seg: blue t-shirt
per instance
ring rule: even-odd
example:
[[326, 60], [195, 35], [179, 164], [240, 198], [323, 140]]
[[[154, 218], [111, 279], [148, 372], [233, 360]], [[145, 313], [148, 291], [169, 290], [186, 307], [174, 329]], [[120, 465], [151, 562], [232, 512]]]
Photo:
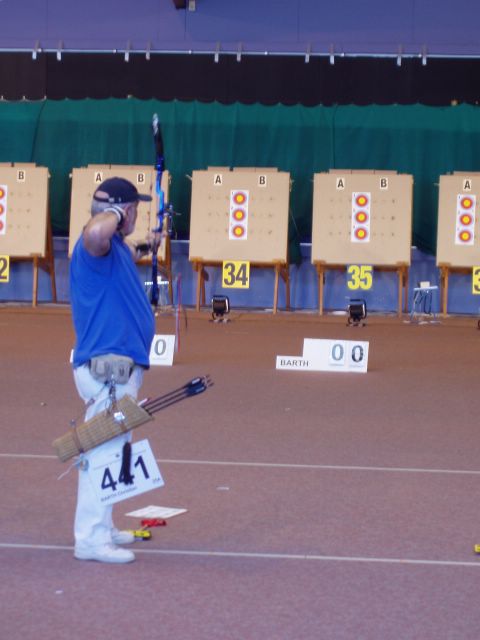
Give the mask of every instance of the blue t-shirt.
[[88, 253], [84, 246], [82, 236], [77, 242], [73, 251], [70, 267], [70, 293], [73, 321], [77, 339], [74, 350], [73, 367], [80, 366], [95, 356], [112, 353], [131, 357], [137, 364], [148, 367], [150, 347], [154, 335], [155, 325], [153, 312], [139, 278], [138, 273], [129, 248], [118, 235], [113, 235], [110, 250], [105, 256], [95, 257]]

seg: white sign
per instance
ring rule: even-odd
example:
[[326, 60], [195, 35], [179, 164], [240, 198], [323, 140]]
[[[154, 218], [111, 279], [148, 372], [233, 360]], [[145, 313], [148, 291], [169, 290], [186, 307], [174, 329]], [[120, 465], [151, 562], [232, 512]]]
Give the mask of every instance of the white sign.
[[187, 512], [187, 509], [181, 508], [162, 507], [160, 506], [150, 505], [150, 506], [127, 513], [126, 516], [134, 517], [139, 518], [159, 518], [166, 519], [178, 515], [182, 514]]
[[290, 370], [333, 371], [367, 373], [369, 343], [364, 341], [337, 340], [323, 339], [314, 339], [304, 338], [303, 356], [289, 356], [279, 355], [276, 359], [276, 369]]
[[172, 366], [173, 362], [175, 343], [175, 335], [155, 335], [151, 345], [149, 357], [150, 365], [153, 366]]
[[128, 485], [119, 481], [122, 461], [122, 446], [117, 452], [107, 456], [101, 452], [97, 453], [93, 452], [90, 456], [88, 471], [89, 477], [98, 500], [103, 505], [113, 504], [163, 486], [164, 482], [147, 439], [132, 444], [132, 451], [130, 472], [133, 477], [133, 483]]

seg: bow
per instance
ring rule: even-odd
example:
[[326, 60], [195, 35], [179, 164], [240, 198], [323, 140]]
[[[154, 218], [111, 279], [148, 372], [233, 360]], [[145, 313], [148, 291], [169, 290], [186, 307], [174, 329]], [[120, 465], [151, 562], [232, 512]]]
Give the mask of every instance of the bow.
[[[165, 204], [165, 196], [161, 186], [165, 163], [164, 158], [163, 141], [159, 123], [158, 114], [153, 114], [152, 125], [156, 157], [155, 163], [156, 175], [156, 191], [158, 203], [157, 220], [157, 226], [153, 231], [159, 234], [163, 232], [170, 234], [172, 230], [174, 215], [181, 215], [174, 211], [172, 204]], [[160, 244], [160, 240], [154, 242], [152, 249], [152, 270], [150, 298], [151, 304], [155, 309], [158, 305], [159, 297], [158, 274], [158, 251]], [[176, 277], [176, 293], [177, 301], [175, 315], [175, 350], [179, 351], [180, 335], [181, 284], [181, 276]], [[186, 315], [184, 311], [185, 323], [187, 327]], [[171, 279], [171, 272], [169, 276]]]
[[[164, 160], [163, 141], [157, 114], [153, 114], [152, 123], [153, 134], [156, 157], [155, 161], [156, 177], [156, 191], [158, 203], [157, 216], [157, 226], [153, 231], [159, 233], [163, 231], [165, 209], [164, 194], [161, 185], [164, 168]], [[152, 271], [151, 304], [157, 308], [159, 297], [158, 274], [158, 252], [160, 241], [154, 241], [152, 248]]]

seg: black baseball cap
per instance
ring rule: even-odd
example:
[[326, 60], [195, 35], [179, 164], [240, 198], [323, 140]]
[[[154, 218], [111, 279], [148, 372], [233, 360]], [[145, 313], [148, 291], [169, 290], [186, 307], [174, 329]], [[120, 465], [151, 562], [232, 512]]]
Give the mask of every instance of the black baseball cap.
[[152, 196], [145, 194], [140, 194], [132, 183], [124, 178], [117, 177], [113, 177], [107, 179], [100, 184], [93, 195], [93, 199], [99, 202], [104, 202], [114, 204], [118, 204], [142, 201], [152, 201]]

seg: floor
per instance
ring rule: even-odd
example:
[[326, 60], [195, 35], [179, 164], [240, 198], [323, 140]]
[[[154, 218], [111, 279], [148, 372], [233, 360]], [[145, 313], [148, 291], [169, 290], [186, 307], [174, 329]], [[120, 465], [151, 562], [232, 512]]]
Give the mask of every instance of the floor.
[[[125, 514], [148, 505], [184, 508], [188, 511], [167, 520], [167, 526], [154, 528], [152, 540], [135, 543], [136, 563], [117, 566], [74, 560], [72, 532], [77, 472], [59, 461], [50, 443], [68, 430], [72, 418], [81, 421], [83, 408], [74, 388], [69, 361], [74, 335], [68, 305], [42, 305], [36, 308], [0, 306], [0, 351], [2, 360], [0, 550], [0, 638], [12, 640], [105, 638], [119, 640], [144, 637], [173, 640], [479, 640], [480, 614], [475, 600], [480, 579], [480, 558], [472, 549], [480, 540], [478, 419], [480, 404], [476, 381], [480, 351], [480, 332], [475, 318], [447, 317], [436, 323], [410, 323], [408, 317], [369, 315], [366, 327], [347, 327], [345, 317], [295, 313], [260, 314], [232, 311], [228, 324], [211, 323], [209, 313], [189, 310], [181, 320], [180, 348], [171, 367], [152, 367], [145, 376], [144, 397], [156, 397], [208, 372], [215, 383], [207, 392], [158, 412], [154, 421], [134, 431], [134, 440], [148, 438], [165, 480], [165, 486], [114, 505], [117, 526], [138, 527], [140, 521]], [[277, 354], [300, 354], [304, 337], [369, 341], [368, 373], [281, 371], [274, 369]], [[176, 319], [167, 312], [157, 316], [157, 334], [173, 334]]]

